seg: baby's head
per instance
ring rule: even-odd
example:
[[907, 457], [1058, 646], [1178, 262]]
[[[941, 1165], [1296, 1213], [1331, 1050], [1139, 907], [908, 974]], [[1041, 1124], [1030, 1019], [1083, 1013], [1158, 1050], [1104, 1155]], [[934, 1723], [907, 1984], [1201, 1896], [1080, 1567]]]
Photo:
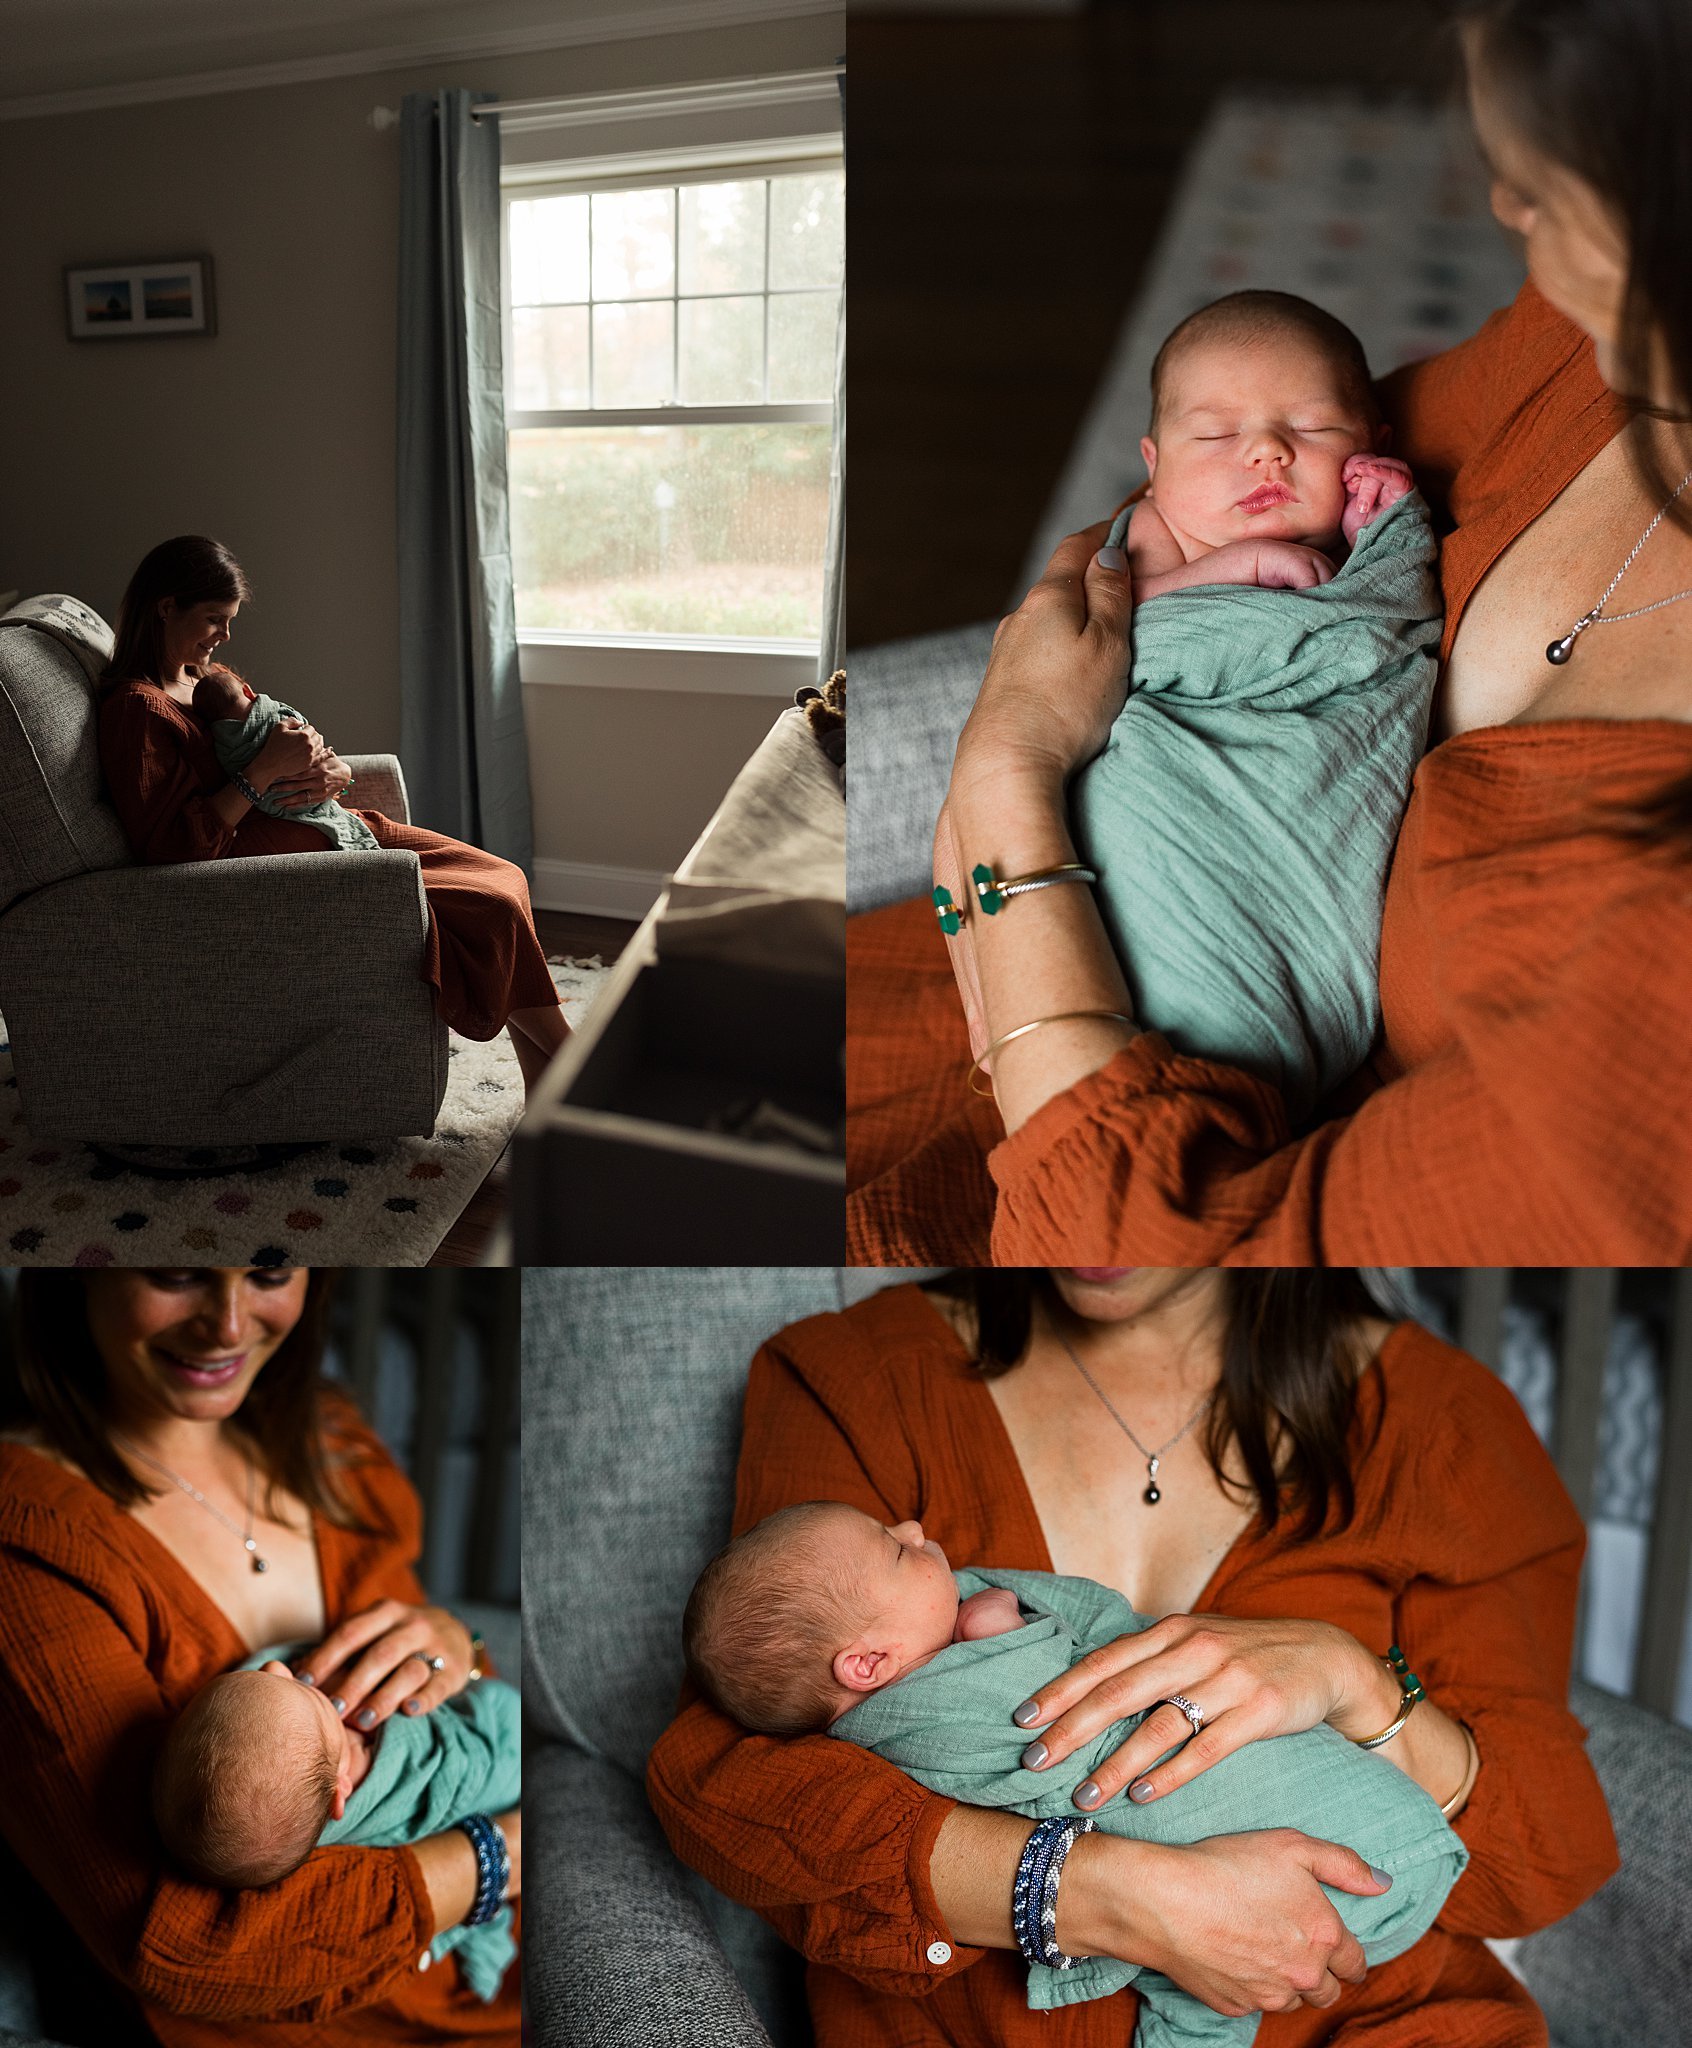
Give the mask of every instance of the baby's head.
[[230, 719], [245, 720], [254, 695], [245, 683], [231, 671], [220, 666], [213, 666], [207, 670], [196, 685], [192, 695], [192, 706], [197, 716], [206, 722]]
[[943, 1552], [914, 1521], [889, 1525], [844, 1504], [818, 1501], [772, 1514], [717, 1555], [696, 1581], [683, 1621], [684, 1649], [690, 1674], [706, 1696], [744, 1726], [762, 1734], [794, 1734], [822, 1729], [858, 1700], [925, 1662], [953, 1639], [960, 1604], [957, 1584]]
[[303, 1863], [331, 1816], [339, 1817], [355, 1779], [350, 1735], [323, 1693], [296, 1680], [285, 1664], [273, 1661], [257, 1671], [237, 1671], [212, 1680], [183, 1710], [166, 1741], [154, 1779], [154, 1812], [167, 1850], [191, 1874], [222, 1887], [246, 1889], [276, 1883]]
[[1341, 471], [1352, 454], [1381, 452], [1386, 442], [1363, 349], [1349, 328], [1311, 302], [1286, 293], [1254, 290], [1232, 294], [1192, 314], [1167, 336], [1152, 367], [1152, 425], [1140, 448], [1152, 480], [1149, 496], [1176, 535], [1211, 549], [1244, 539], [1278, 539], [1322, 547], [1338, 538], [1346, 497]]

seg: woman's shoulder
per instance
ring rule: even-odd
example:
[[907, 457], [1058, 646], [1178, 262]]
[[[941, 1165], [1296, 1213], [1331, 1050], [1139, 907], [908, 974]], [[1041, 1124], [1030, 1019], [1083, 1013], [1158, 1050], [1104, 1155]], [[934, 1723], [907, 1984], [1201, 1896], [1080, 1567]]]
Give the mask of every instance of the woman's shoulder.
[[0, 1566], [6, 1558], [45, 1565], [59, 1576], [86, 1583], [133, 1577], [122, 1556], [126, 1518], [121, 1510], [73, 1465], [23, 1430], [0, 1437]]
[[967, 1351], [950, 1320], [920, 1287], [907, 1283], [884, 1288], [840, 1309], [811, 1315], [776, 1332], [761, 1349], [760, 1356], [778, 1359], [814, 1388], [868, 1401], [882, 1399], [890, 1382], [908, 1377], [915, 1361], [926, 1367], [952, 1366], [960, 1372], [967, 1363]]

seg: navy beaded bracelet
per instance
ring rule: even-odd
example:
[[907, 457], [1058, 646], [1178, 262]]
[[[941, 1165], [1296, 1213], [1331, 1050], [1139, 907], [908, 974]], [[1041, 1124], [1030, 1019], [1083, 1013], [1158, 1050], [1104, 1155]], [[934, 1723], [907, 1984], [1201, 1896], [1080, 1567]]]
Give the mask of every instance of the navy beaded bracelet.
[[481, 1925], [492, 1919], [504, 1900], [510, 1877], [509, 1855], [502, 1830], [490, 1816], [479, 1812], [465, 1817], [459, 1824], [469, 1839], [477, 1859], [477, 1886], [473, 1903], [462, 1924], [469, 1926]]
[[1097, 1826], [1092, 1817], [1059, 1815], [1038, 1822], [1021, 1856], [1013, 1888], [1012, 1925], [1019, 1949], [1028, 1962], [1059, 1970], [1071, 1969], [1077, 1960], [1058, 1949], [1055, 1940], [1055, 1908], [1062, 1868], [1075, 1838]]

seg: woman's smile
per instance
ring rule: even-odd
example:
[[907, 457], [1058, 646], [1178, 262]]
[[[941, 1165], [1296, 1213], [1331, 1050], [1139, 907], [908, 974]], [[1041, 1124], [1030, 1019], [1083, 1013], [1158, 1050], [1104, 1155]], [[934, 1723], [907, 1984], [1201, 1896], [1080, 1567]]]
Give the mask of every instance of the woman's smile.
[[198, 1359], [182, 1355], [156, 1344], [153, 1351], [169, 1369], [179, 1374], [193, 1385], [203, 1387], [223, 1386], [237, 1376], [245, 1363], [247, 1355], [245, 1351], [220, 1359]]

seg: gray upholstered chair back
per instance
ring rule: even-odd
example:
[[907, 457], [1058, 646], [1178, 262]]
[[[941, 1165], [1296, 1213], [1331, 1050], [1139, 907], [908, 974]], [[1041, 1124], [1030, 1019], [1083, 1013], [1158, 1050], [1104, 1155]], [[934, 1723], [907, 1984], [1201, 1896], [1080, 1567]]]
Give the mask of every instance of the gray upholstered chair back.
[[[681, 1680], [680, 1619], [693, 1578], [729, 1533], [746, 1370], [761, 1343], [790, 1322], [844, 1306], [900, 1275], [812, 1268], [529, 1268], [523, 1275], [523, 1619], [526, 1710], [537, 1727], [641, 1779], [648, 1750], [673, 1713]], [[803, 2012], [796, 1961], [761, 1921], [694, 1881], [738, 1974], [777, 2041], [797, 2039]]]
[[98, 758], [95, 708], [89, 677], [73, 652], [35, 625], [0, 624], [0, 910], [27, 893], [84, 872], [131, 864], [131, 856], [119, 821], [105, 797]]

